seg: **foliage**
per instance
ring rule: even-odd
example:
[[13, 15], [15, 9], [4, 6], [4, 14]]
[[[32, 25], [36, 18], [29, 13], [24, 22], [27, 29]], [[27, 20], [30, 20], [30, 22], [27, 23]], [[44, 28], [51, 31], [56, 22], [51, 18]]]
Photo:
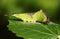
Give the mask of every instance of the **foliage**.
[[[50, 16], [51, 20], [56, 22], [57, 20], [59, 23], [60, 20], [59, 13], [60, 15], [59, 11], [60, 13], [59, 9], [60, 11], [60, 1], [58, 0], [0, 0], [0, 5], [1, 7], [0, 8], [6, 8], [4, 9], [8, 11], [5, 11], [9, 14], [14, 13], [27, 12], [35, 12], [41, 9], [42, 9]], [[58, 17], [59, 19], [57, 19]], [[3, 10], [3, 12], [4, 12], [4, 11]]]
[[14, 33], [16, 33], [16, 35], [20, 37], [20, 36], [23, 37], [25, 38], [23, 39], [55, 39], [60, 38], [59, 36], [60, 34], [60, 25], [58, 24], [56, 24], [52, 22], [51, 21], [48, 25], [40, 23], [33, 23], [23, 22], [16, 20], [12, 20], [17, 18], [13, 17], [14, 18], [11, 17], [10, 16], [9, 25], [6, 27], [10, 28], [8, 29]]
[[57, 39], [57, 38], [60, 34], [60, 25], [56, 24], [55, 24], [51, 22], [47, 25], [39, 23], [25, 23], [18, 21], [9, 20], [9, 24], [10, 23], [8, 26], [9, 30], [15, 33], [16, 33], [16, 35], [20, 37], [21, 36], [25, 38], [23, 39]]

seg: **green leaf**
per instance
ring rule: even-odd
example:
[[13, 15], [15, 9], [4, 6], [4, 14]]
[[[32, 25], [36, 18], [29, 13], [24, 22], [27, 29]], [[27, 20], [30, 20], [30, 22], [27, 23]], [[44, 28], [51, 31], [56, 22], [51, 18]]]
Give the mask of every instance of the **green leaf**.
[[9, 25], [8, 26], [9, 30], [13, 32], [13, 33], [17, 33], [15, 34], [20, 37], [21, 36], [25, 38], [23, 39], [57, 39], [57, 37], [60, 39], [60, 25], [56, 24], [51, 22], [47, 25], [39, 23], [26, 23], [18, 21], [13, 21], [9, 20]]

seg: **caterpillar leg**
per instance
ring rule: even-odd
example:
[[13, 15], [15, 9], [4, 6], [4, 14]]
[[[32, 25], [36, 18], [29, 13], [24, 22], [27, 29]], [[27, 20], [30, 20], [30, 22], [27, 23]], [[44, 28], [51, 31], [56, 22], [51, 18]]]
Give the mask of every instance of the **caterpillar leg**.
[[25, 19], [23, 22], [27, 22]]

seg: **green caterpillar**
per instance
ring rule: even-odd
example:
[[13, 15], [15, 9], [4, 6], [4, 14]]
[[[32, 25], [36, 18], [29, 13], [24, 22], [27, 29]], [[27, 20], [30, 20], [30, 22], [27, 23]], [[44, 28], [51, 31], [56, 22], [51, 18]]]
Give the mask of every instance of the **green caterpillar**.
[[18, 19], [22, 19], [24, 23], [25, 22], [30, 22], [34, 23], [38, 22], [47, 23], [49, 22], [49, 18], [46, 16], [42, 10], [40, 10], [34, 13], [35, 14], [31, 13], [28, 13], [16, 14], [11, 15], [14, 16], [18, 18]]

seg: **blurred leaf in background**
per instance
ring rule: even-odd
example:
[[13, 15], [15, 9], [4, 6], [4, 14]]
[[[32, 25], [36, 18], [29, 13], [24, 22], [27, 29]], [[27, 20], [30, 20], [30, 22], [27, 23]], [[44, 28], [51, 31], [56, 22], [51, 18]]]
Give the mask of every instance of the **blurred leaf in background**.
[[[60, 11], [60, 9], [59, 5], [60, 7], [59, 3], [60, 5], [60, 0], [1, 0], [1, 3], [0, 4], [5, 7], [7, 7], [7, 10], [8, 14], [15, 13], [28, 12], [35, 12], [41, 9], [43, 9], [50, 17], [52, 22], [53, 21], [58, 23], [60, 21], [59, 13], [60, 13], [59, 9]], [[59, 19], [59, 20], [57, 19], [58, 17]]]

